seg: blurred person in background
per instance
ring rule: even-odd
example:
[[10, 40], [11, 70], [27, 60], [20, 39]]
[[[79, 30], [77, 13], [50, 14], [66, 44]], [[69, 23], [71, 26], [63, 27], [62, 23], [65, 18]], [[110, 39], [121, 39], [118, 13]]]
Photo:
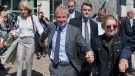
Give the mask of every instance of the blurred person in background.
[[[4, 20], [4, 18], [1, 14], [0, 12], [0, 24], [2, 24]], [[0, 62], [0, 70], [5, 70], [4, 66], [5, 65], [1, 64], [1, 59]], [[0, 31], [1, 31], [1, 30], [0, 29]]]
[[76, 2], [73, 0], [69, 0], [67, 4], [68, 4], [68, 12], [69, 10], [68, 15], [69, 15], [67, 23], [68, 21], [69, 23], [70, 19], [75, 18], [81, 16], [81, 13], [79, 11], [75, 10]]
[[91, 19], [98, 24], [98, 35], [100, 35], [104, 34], [104, 31], [101, 25], [102, 18], [106, 15], [106, 9], [104, 8], [100, 8], [98, 11], [98, 17], [96, 18]]
[[[38, 14], [38, 18], [41, 25], [44, 30], [45, 30], [45, 29], [49, 23], [49, 22], [48, 18], [44, 16], [43, 12], [39, 12]], [[36, 47], [39, 48], [35, 51], [37, 51], [37, 59], [40, 59], [42, 54], [43, 57], [46, 57], [47, 51], [46, 53], [47, 46], [41, 47], [40, 44], [38, 44], [39, 46]], [[40, 38], [40, 37], [39, 36], [39, 38]]]

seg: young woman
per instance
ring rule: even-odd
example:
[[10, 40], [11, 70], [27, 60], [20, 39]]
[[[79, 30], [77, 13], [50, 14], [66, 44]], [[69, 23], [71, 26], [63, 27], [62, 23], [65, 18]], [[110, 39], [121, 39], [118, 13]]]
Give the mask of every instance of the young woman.
[[117, 33], [116, 30], [118, 26], [117, 25], [117, 21], [115, 17], [111, 15], [106, 15], [102, 20], [102, 27], [105, 31], [105, 33], [104, 34], [99, 36], [95, 38], [94, 44], [95, 48], [94, 50], [95, 54], [96, 58], [95, 56], [95, 61], [98, 68], [98, 70], [99, 76], [119, 76], [123, 75], [123, 74], [119, 72], [118, 63], [119, 65], [119, 58], [122, 48], [122, 43], [121, 38], [115, 33]]
[[[20, 17], [19, 15], [17, 19], [19, 34], [20, 32], [19, 37], [20, 35], [20, 41], [19, 41], [17, 49], [18, 63], [17, 76], [22, 76], [23, 66], [23, 61], [25, 56], [26, 62], [27, 72], [27, 76], [31, 76], [32, 72], [32, 67], [33, 59], [35, 48], [34, 36], [33, 25], [31, 15], [33, 9], [27, 1], [23, 1], [19, 3], [19, 9], [21, 13]], [[34, 15], [32, 15], [33, 19], [34, 25], [40, 36], [43, 31], [43, 29], [40, 23], [39, 24], [38, 18]]]

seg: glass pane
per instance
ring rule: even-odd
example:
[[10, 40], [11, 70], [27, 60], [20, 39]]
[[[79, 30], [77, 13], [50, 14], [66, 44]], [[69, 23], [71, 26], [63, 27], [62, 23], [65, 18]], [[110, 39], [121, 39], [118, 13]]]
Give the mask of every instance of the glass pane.
[[120, 1], [120, 5], [125, 5], [126, 7], [126, 0], [118, 0]]
[[[50, 0], [50, 20], [53, 21], [54, 17], [55, 11], [58, 5], [59, 6], [61, 3], [62, 5], [62, 0]], [[53, 3], [54, 3], [54, 4], [53, 5]]]
[[22, 0], [12, 0], [13, 2], [13, 9], [11, 10], [19, 10], [19, 2]]
[[2, 0], [2, 5], [8, 5], [8, 9], [10, 9], [11, 3], [10, 5], [11, 1], [12, 0]]

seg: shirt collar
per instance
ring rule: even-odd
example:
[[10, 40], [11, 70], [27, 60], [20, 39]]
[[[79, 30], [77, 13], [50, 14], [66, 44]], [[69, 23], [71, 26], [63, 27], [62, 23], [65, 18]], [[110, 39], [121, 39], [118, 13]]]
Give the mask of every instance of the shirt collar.
[[[61, 28], [62, 32], [66, 30], [67, 27], [67, 23], [65, 26]], [[60, 27], [59, 24], [57, 27], [57, 32]]]
[[[85, 20], [82, 16], [82, 22], [85, 22]], [[89, 22], [89, 19], [86, 21]]]

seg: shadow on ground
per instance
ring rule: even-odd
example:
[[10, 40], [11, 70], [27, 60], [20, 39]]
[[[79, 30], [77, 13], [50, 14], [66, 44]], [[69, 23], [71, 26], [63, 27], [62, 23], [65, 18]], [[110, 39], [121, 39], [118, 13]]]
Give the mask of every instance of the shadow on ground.
[[[8, 68], [4, 71], [0, 71], [0, 76], [12, 76], [16, 76], [17, 72], [11, 73], [13, 74], [8, 74], [8, 72], [10, 68]], [[41, 73], [34, 70], [32, 70], [32, 76], [43, 76], [43, 74], [41, 74]], [[23, 72], [22, 76], [26, 76], [26, 70], [27, 69], [23, 70]], [[1, 74], [2, 74], [3, 75], [1, 75]]]

